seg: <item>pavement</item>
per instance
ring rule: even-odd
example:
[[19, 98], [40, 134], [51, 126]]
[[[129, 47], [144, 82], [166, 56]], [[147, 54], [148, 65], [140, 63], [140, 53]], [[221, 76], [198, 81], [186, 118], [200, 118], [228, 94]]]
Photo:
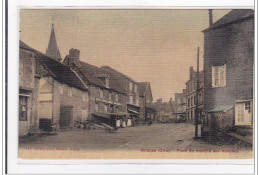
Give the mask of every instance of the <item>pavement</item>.
[[120, 128], [116, 131], [111, 133], [106, 132], [103, 130], [83, 130], [74, 128], [74, 129], [64, 131], [60, 131], [57, 135], [39, 136], [34, 136], [27, 139], [19, 144], [19, 149], [49, 149], [53, 148], [66, 149], [68, 148], [78, 150], [103, 150], [101, 151], [109, 150], [118, 151], [131, 150], [135, 151], [136, 150], [140, 151], [141, 150], [148, 151], [157, 150], [161, 150], [165, 152], [168, 150], [172, 151], [193, 149], [196, 150], [219, 150], [224, 149], [229, 150], [240, 149], [235, 145], [224, 145], [210, 144], [205, 141], [199, 140], [193, 140], [194, 134], [194, 125], [187, 123], [172, 123], [170, 124], [158, 124], [134, 126], [135, 127]]

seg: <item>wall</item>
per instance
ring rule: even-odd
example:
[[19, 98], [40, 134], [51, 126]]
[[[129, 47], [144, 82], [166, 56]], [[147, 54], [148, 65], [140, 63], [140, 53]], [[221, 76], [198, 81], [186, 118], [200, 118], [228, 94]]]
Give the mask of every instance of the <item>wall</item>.
[[23, 88], [21, 89], [26, 89], [31, 90], [34, 88], [34, 84], [35, 66], [35, 59], [33, 53], [30, 51], [25, 50], [21, 49], [20, 48], [19, 55], [19, 87]]
[[20, 121], [18, 115], [19, 125], [19, 136], [24, 135], [25, 135], [31, 130], [33, 130], [38, 129], [39, 125], [38, 104], [38, 95], [39, 79], [35, 77], [35, 62], [36, 62], [34, 54], [30, 51], [25, 50], [20, 48], [19, 53], [19, 94], [22, 94], [27, 96], [27, 121]]
[[[123, 94], [112, 91], [105, 89], [100, 88], [95, 86], [90, 85], [89, 87], [90, 95], [90, 103], [89, 101], [90, 109], [90, 114], [96, 111], [95, 109], [95, 105], [97, 101], [99, 107], [99, 111], [106, 112], [111, 112], [113, 111], [105, 111], [105, 105], [110, 106], [110, 105], [113, 106], [114, 110], [115, 113], [116, 111], [116, 106], [118, 106], [118, 112], [126, 112], [126, 104], [127, 96]], [[103, 98], [100, 98], [100, 90], [104, 91], [103, 92]], [[118, 94], [118, 100], [116, 103], [116, 94]], [[109, 99], [109, 93], [111, 93], [111, 99]], [[107, 109], [109, 110], [109, 108]]]
[[[85, 91], [69, 86], [66, 84], [61, 83], [57, 81], [54, 81], [54, 97], [53, 116], [53, 123], [59, 123], [60, 115], [60, 107], [63, 106], [71, 106], [73, 107], [71, 121], [70, 126], [73, 127], [75, 121], [83, 121], [88, 118], [87, 117], [89, 112], [89, 96], [87, 91]], [[72, 88], [72, 96], [69, 96], [68, 90]], [[82, 110], [86, 111], [86, 116], [82, 116]], [[63, 91], [61, 94], [60, 87], [61, 86], [63, 87]], [[82, 96], [85, 95], [86, 99], [84, 102]]]
[[[39, 92], [39, 118], [42, 119], [52, 119], [53, 117], [53, 82], [54, 84], [53, 78], [49, 77], [45, 77], [40, 79]], [[59, 103], [56, 101], [54, 101], [55, 104]]]
[[[246, 20], [242, 22], [236, 23], [220, 28], [210, 31], [204, 33], [204, 92], [204, 108], [206, 112], [216, 109], [216, 108], [220, 110], [229, 106], [231, 107], [234, 106], [236, 100], [245, 100], [253, 98], [253, 82], [254, 42], [254, 30], [253, 19], [251, 18], [250, 20]], [[212, 88], [212, 65], [216, 66], [226, 64], [226, 87]]]
[[[73, 127], [74, 125], [74, 120], [80, 121], [86, 119], [88, 115], [89, 111], [89, 96], [87, 91], [85, 91], [72, 87], [72, 96], [71, 98], [68, 94], [68, 89], [71, 87], [67, 85], [59, 82], [50, 77], [45, 77], [40, 80], [40, 114], [40, 118], [47, 118], [52, 120], [52, 124], [58, 126], [59, 129], [60, 111], [60, 107], [63, 106], [72, 106], [73, 108], [71, 122], [70, 126]], [[82, 118], [82, 110], [86, 110], [86, 117]], [[82, 97], [84, 93], [86, 97], [86, 101], [83, 101]], [[61, 85], [63, 90], [61, 91], [60, 92], [60, 87]]]

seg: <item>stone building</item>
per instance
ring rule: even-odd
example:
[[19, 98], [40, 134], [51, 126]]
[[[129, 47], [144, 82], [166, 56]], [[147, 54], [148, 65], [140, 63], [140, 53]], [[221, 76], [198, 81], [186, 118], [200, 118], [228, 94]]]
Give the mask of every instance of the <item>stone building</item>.
[[157, 102], [152, 103], [152, 108], [156, 110], [156, 118], [157, 122], [161, 123], [165, 123], [172, 122], [175, 120], [175, 103], [172, 99], [171, 97], [168, 102], [164, 102], [163, 103], [162, 98], [160, 98], [155, 101]]
[[[254, 10], [233, 10], [214, 23], [210, 23], [209, 27], [203, 31], [204, 35], [204, 110], [207, 114], [203, 122], [203, 128], [204, 132], [213, 135], [220, 130], [235, 130], [239, 128], [253, 128], [253, 99], [254, 49]], [[210, 22], [212, 21], [212, 11], [209, 11]]]
[[102, 66], [102, 69], [108, 71], [110, 76], [115, 78], [117, 80], [118, 86], [116, 87], [120, 87], [126, 95], [126, 110], [130, 115], [133, 120], [138, 122], [139, 121], [140, 113], [140, 104], [138, 88], [138, 83], [128, 76], [108, 66]]
[[38, 92], [40, 77], [36, 75], [36, 57], [32, 49], [24, 43], [20, 41], [19, 46], [19, 136], [24, 135], [26, 135], [29, 131], [37, 129], [39, 125], [38, 104]]
[[63, 62], [71, 68], [77, 75], [88, 87], [90, 96], [89, 95], [90, 101], [90, 112], [89, 114], [92, 119], [101, 121], [107, 123], [111, 125], [115, 125], [116, 118], [127, 119], [128, 115], [126, 112], [126, 95], [123, 90], [119, 85], [117, 78], [108, 71], [104, 69], [91, 65], [80, 60], [80, 51], [72, 48], [69, 52], [69, 55], [66, 56]]
[[[187, 94], [186, 99], [186, 115], [188, 120], [194, 121], [195, 117], [196, 101], [197, 82], [197, 72], [194, 71], [193, 67], [190, 67], [190, 77], [188, 81], [186, 83]], [[204, 82], [203, 71], [199, 72], [199, 79], [198, 98], [198, 107], [199, 113], [198, 111], [199, 116], [199, 120], [201, 118], [203, 110], [203, 97], [204, 91], [203, 93]]]
[[153, 121], [155, 121], [155, 117], [156, 113], [155, 109], [152, 106], [153, 98], [152, 93], [151, 86], [149, 82], [138, 82], [138, 91], [139, 95], [140, 111], [140, 122], [147, 122], [151, 119]]
[[175, 93], [175, 103], [174, 107], [175, 107], [174, 113], [177, 118], [178, 118], [178, 116], [187, 118], [186, 117], [186, 102], [187, 90], [185, 89], [184, 88], [182, 93]]
[[[88, 102], [88, 88], [70, 68], [57, 60], [47, 56], [32, 48], [20, 41], [20, 60], [28, 59], [27, 55], [24, 55], [25, 48], [28, 53], [28, 51], [34, 56], [30, 57], [31, 63], [20, 61], [20, 68], [26, 68], [32, 70], [30, 78], [26, 77], [25, 70], [20, 77], [21, 81], [30, 81], [34, 86], [32, 97], [34, 96], [33, 100], [28, 99], [20, 100], [21, 111], [24, 111], [26, 103], [27, 101], [27, 118], [34, 118], [27, 121], [29, 126], [47, 131], [54, 129], [66, 128], [73, 127], [75, 121], [82, 121], [87, 119], [89, 105]], [[22, 124], [19, 129], [23, 135], [28, 133], [22, 131]], [[21, 88], [21, 94], [24, 93]]]

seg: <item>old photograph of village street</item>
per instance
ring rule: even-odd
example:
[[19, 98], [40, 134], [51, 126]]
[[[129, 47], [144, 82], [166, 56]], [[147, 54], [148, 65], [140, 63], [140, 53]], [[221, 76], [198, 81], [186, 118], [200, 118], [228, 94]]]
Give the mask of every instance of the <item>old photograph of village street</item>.
[[19, 68], [18, 128], [18, 155], [20, 159], [138, 159], [252, 159], [254, 147], [254, 23], [254, 9], [248, 9], [26, 9], [20, 8], [19, 13]]

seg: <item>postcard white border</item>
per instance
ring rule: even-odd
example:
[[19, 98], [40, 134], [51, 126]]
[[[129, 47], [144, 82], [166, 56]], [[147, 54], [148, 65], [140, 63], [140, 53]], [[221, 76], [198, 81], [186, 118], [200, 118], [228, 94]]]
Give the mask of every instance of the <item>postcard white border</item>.
[[[55, 174], [57, 173], [62, 174], [120, 174], [138, 173], [147, 174], [167, 174], [171, 173], [178, 174], [253, 174], [254, 172], [253, 160], [133, 160], [114, 160], [106, 161], [72, 160], [49, 161], [52, 165], [38, 165], [47, 162], [42, 160], [31, 162], [23, 162], [27, 164], [19, 164], [18, 153], [18, 138], [17, 140], [18, 126], [17, 115], [18, 103], [15, 102], [18, 98], [18, 67], [19, 19], [18, 10], [20, 7], [41, 8], [60, 8], [65, 6], [72, 9], [79, 8], [94, 8], [133, 9], [137, 8], [142, 9], [189, 9], [216, 8], [220, 9], [241, 8], [253, 8], [255, 2], [252, 0], [221, 0], [217, 1], [209, 0], [181, 0], [166, 0], [162, 1], [154, 0], [134, 0], [130, 1], [106, 0], [95, 0], [90, 1], [82, 0], [74, 1], [76, 0], [44, 0], [19, 0], [8, 0], [8, 41], [9, 45], [8, 52], [8, 98], [9, 102], [8, 109], [8, 173], [17, 174], [46, 174], [50, 173]], [[257, 17], [258, 12], [256, 7], [255, 10], [255, 19]], [[256, 72], [255, 80], [258, 80], [257, 70]], [[255, 62], [258, 68], [257, 56]], [[257, 49], [255, 49], [255, 54], [257, 55]], [[257, 46], [257, 39], [254, 45]], [[258, 99], [256, 95], [254, 99]], [[257, 25], [255, 25], [256, 29], [257, 31]], [[255, 145], [257, 148], [257, 143]], [[256, 119], [257, 124], [257, 116]]]

